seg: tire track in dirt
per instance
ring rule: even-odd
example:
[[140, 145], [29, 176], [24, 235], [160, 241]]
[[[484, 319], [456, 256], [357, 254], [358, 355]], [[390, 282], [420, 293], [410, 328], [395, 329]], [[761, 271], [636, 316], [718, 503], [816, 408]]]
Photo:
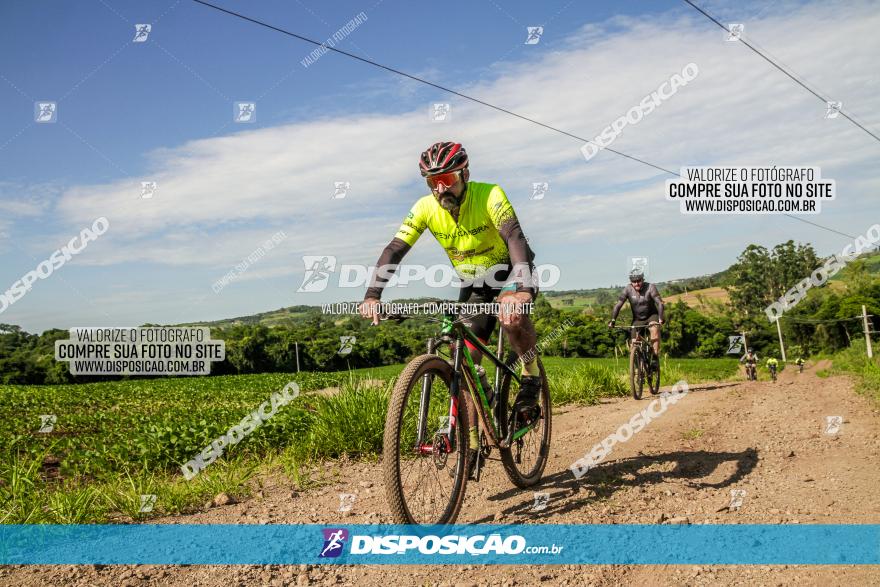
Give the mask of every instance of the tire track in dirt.
[[[648, 404], [652, 397], [605, 400], [597, 407], [565, 407], [554, 412], [551, 454], [542, 484], [528, 491], [513, 488], [498, 461], [489, 462], [480, 483], [469, 483], [459, 523], [670, 523], [875, 523], [880, 523], [880, 472], [880, 409], [855, 393], [847, 377], [816, 377], [814, 368], [799, 374], [788, 368], [777, 381], [709, 383], [690, 385], [690, 393], [626, 442], [617, 444], [605, 460], [577, 482], [568, 467]], [[400, 585], [692, 585], [809, 585], [880, 584], [880, 568], [848, 566], [580, 566], [566, 565], [520, 566], [270, 566], [8, 567], [0, 569], [0, 585], [163, 585], [198, 586], [346, 584], [385, 587], [391, 578]], [[263, 480], [262, 496], [190, 515], [159, 518], [156, 523], [390, 523], [379, 463], [335, 462], [315, 471], [328, 483], [322, 488], [298, 493], [283, 476]], [[840, 434], [825, 434], [826, 416], [843, 416]], [[340, 492], [357, 495], [351, 512], [339, 512]], [[742, 508], [730, 512], [731, 489], [745, 490]], [[550, 493], [546, 510], [534, 511], [534, 492]]]

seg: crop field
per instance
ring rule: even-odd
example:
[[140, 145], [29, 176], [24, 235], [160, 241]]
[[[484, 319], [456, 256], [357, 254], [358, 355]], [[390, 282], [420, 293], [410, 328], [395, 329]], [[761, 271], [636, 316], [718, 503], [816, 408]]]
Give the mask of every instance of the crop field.
[[720, 287], [712, 287], [696, 290], [692, 290], [686, 294], [682, 293], [669, 296], [663, 300], [667, 303], [674, 303], [681, 301], [693, 308], [703, 311], [717, 311], [712, 304], [719, 305], [727, 304], [730, 302], [728, 292], [724, 289]]
[[[0, 386], [0, 521], [7, 523], [84, 523], [141, 519], [159, 513], [174, 513], [194, 509], [222, 492], [231, 495], [247, 493], [250, 481], [265, 472], [284, 473], [298, 489], [319, 482], [311, 476], [321, 463], [343, 458], [376, 459], [381, 450], [382, 436], [389, 394], [402, 364], [377, 368], [333, 373], [268, 374], [188, 378], [159, 378], [57, 386]], [[548, 356], [545, 360], [554, 404], [596, 404], [600, 398], [627, 395], [625, 359], [565, 359]], [[302, 393], [238, 444], [225, 449], [223, 456], [189, 481], [184, 478], [179, 468], [291, 381], [298, 383]], [[664, 386], [683, 378], [691, 383], [737, 377], [737, 362], [730, 359], [674, 359], [664, 361]], [[141, 495], [157, 495], [155, 509], [143, 511]]]

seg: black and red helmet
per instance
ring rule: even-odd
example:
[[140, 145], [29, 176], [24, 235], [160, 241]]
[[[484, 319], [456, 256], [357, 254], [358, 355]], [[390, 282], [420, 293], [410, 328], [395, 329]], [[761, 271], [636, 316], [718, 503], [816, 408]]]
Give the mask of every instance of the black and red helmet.
[[468, 156], [465, 150], [460, 143], [446, 142], [439, 142], [434, 144], [421, 154], [419, 165], [422, 176], [429, 176], [457, 171], [468, 167]]

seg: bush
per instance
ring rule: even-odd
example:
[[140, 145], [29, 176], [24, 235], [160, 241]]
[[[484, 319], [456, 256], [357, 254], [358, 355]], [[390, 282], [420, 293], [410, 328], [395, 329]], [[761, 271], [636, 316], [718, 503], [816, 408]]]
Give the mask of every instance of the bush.
[[550, 394], [553, 405], [575, 404], [586, 405], [598, 404], [600, 397], [625, 396], [629, 391], [624, 377], [609, 367], [585, 364], [566, 371], [558, 372], [548, 376], [550, 388]]

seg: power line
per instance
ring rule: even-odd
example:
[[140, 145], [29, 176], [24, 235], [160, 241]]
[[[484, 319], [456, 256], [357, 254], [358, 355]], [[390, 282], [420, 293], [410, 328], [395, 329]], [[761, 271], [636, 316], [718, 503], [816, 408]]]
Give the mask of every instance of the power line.
[[[328, 46], [307, 37], [286, 30], [267, 23], [221, 7], [202, 0], [192, 0], [202, 5], [269, 29], [343, 55], [387, 71], [427, 85], [509, 115], [586, 143], [596, 144], [591, 141], [569, 132], [473, 97], [455, 90], [377, 62], [337, 48]], [[605, 150], [677, 177], [682, 177], [679, 173], [617, 150], [605, 146]], [[804, 219], [787, 213], [782, 214], [787, 217], [851, 239], [855, 238], [854, 236]]]
[[853, 235], [852, 235], [824, 226], [802, 218], [786, 213], [783, 214], [786, 216], [800, 221], [837, 234], [843, 236], [845, 236], [851, 239], [857, 238]]
[[784, 318], [790, 322], [810, 324], [816, 324], [833, 323], [844, 322], [854, 320], [862, 320], [862, 315], [855, 317], [851, 318], [829, 319], [818, 319], [814, 320], [808, 319], [800, 319], [788, 317], [780, 317], [780, 319]]
[[[215, 5], [201, 0], [192, 0], [195, 2], [264, 27], [324, 48], [368, 64], [419, 82], [504, 113], [570, 137], [586, 143], [593, 143], [591, 141], [564, 130], [555, 127], [506, 109], [433, 82], [343, 50], [328, 46], [309, 38]], [[669, 174], [679, 176], [678, 173], [636, 157], [605, 146], [604, 150], [609, 151], [618, 155], [638, 162]]]
[[[812, 89], [794, 75], [749, 43], [741, 37], [739, 41], [795, 82], [826, 104], [830, 101]], [[714, 17], [690, 0], [682, 0], [724, 30], [729, 31], [728, 27], [723, 24]], [[879, 142], [880, 142], [880, 137], [872, 132], [841, 109], [839, 111], [845, 118]]]

